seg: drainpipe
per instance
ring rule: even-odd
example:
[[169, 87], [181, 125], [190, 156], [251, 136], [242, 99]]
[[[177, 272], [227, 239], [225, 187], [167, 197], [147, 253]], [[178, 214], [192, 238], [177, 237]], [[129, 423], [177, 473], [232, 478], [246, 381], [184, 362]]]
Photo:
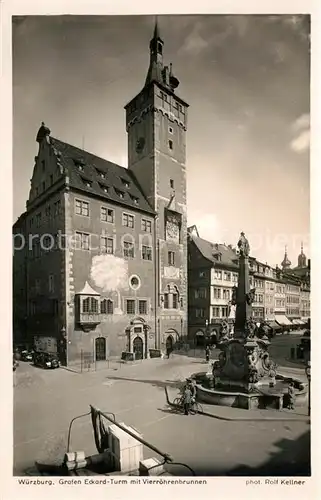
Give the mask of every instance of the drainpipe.
[[157, 319], [158, 315], [159, 299], [158, 287], [159, 265], [159, 241], [157, 235], [156, 225], [158, 221], [158, 215], [156, 214], [154, 221], [154, 247], [156, 251], [156, 255], [154, 256], [155, 262], [154, 270], [155, 268], [154, 283], [155, 288], [154, 293], [154, 312], [155, 334], [155, 349], [159, 348], [158, 347], [158, 334], [159, 336], [158, 327], [158, 323]]

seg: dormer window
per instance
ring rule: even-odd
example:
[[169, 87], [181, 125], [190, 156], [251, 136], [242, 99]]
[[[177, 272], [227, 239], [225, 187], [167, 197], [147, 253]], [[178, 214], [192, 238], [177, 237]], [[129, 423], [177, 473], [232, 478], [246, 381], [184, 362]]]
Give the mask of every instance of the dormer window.
[[124, 199], [125, 194], [124, 192], [120, 190], [115, 188], [115, 191], [118, 196], [122, 199]]
[[123, 185], [127, 188], [129, 188], [130, 184], [128, 180], [127, 182], [127, 180], [122, 178], [121, 180]]
[[91, 188], [93, 183], [91, 180], [84, 177], [81, 177], [82, 180], [85, 186]]
[[108, 193], [109, 191], [109, 187], [101, 183], [99, 183], [100, 188], [101, 188], [104, 193]]
[[139, 200], [140, 199], [132, 195], [130, 195], [131, 200], [136, 204], [138, 204]]
[[96, 171], [99, 177], [103, 179], [107, 178], [106, 177], [106, 173], [101, 170], [97, 168], [96, 167]]

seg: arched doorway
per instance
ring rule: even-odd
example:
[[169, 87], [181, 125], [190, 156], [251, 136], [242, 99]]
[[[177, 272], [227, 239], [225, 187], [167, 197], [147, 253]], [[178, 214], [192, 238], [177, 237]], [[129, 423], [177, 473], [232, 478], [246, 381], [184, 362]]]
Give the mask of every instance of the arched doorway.
[[101, 361], [106, 360], [106, 339], [103, 337], [99, 337], [95, 339], [95, 357], [96, 361]]
[[172, 336], [173, 335], [169, 335], [166, 340], [166, 350], [168, 350], [172, 351], [173, 350], [173, 346], [174, 340]]
[[195, 337], [195, 347], [204, 347], [205, 345], [205, 341], [204, 332], [200, 330], [201, 331], [196, 332]]
[[143, 351], [143, 340], [138, 336], [134, 339], [133, 344], [133, 351], [135, 354], [135, 359], [143, 359], [144, 352]]
[[216, 346], [217, 342], [218, 344], [219, 336], [217, 330], [215, 330], [215, 329], [211, 331], [210, 342], [210, 343], [212, 346]]

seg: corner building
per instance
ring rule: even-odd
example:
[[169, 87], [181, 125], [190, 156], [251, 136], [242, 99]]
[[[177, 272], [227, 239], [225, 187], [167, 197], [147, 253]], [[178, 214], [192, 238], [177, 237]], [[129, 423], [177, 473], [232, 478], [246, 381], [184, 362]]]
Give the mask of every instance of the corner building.
[[[164, 349], [182, 339], [187, 333], [187, 260], [185, 147], [188, 105], [174, 93], [179, 84], [170, 67], [163, 65], [163, 43], [156, 23], [153, 37], [150, 43], [150, 63], [143, 90], [125, 106], [128, 141], [128, 170], [52, 137], [49, 129], [43, 123], [37, 134], [39, 149], [35, 162], [27, 208], [23, 216], [28, 249], [15, 250], [13, 262], [15, 276], [13, 302], [15, 325], [19, 325], [19, 338], [59, 353], [62, 363], [68, 365], [105, 360], [125, 352], [135, 352], [136, 358], [148, 358], [151, 349]], [[21, 219], [14, 226], [14, 234], [19, 232]], [[23, 289], [26, 296], [24, 301], [19, 300]]]

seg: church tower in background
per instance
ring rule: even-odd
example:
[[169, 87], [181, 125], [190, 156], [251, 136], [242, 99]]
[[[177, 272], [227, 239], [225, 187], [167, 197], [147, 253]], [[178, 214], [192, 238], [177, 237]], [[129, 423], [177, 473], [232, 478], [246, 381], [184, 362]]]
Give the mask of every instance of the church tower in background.
[[188, 104], [176, 94], [179, 82], [173, 73], [172, 65], [164, 65], [164, 43], [156, 20], [153, 36], [149, 44], [150, 56], [149, 67], [143, 88], [126, 106], [126, 127], [128, 135], [128, 167], [134, 174], [151, 206], [156, 212], [154, 255], [155, 269], [155, 296], [157, 308], [155, 325], [156, 343], [158, 348], [171, 347], [171, 344], [187, 334], [187, 237], [186, 204], [186, 137]]

